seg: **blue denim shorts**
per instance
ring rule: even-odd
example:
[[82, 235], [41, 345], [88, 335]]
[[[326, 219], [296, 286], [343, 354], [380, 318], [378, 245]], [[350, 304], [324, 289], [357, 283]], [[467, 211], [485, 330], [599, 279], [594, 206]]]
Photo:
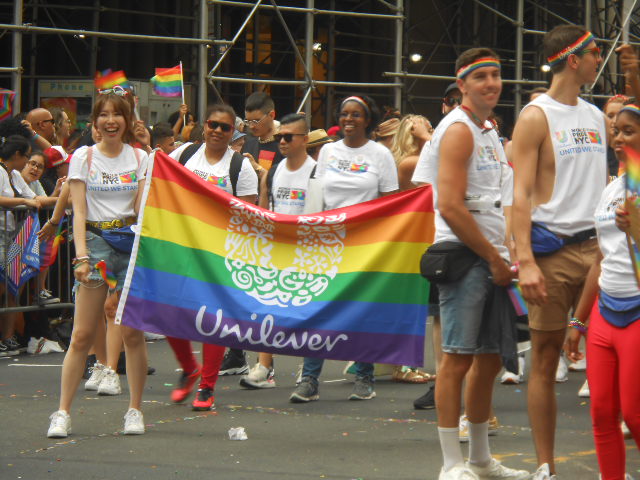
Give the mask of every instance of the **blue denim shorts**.
[[479, 259], [471, 268], [463, 278], [456, 282], [438, 285], [439, 291], [440, 311], [442, 334], [442, 350], [447, 353], [464, 354], [499, 353], [500, 324], [498, 318], [493, 318], [485, 312], [485, 305], [489, 301], [493, 291], [493, 281], [489, 278], [490, 271], [486, 261]]
[[[117, 279], [117, 283], [116, 290], [120, 290], [123, 288], [129, 262], [130, 258], [129, 254], [120, 252], [111, 247], [103, 238], [92, 232], [86, 231], [86, 243], [89, 259], [89, 263], [93, 268], [100, 261], [104, 260], [108, 268]], [[90, 272], [89, 280], [104, 283], [102, 276], [98, 270], [94, 268]], [[73, 288], [76, 289], [79, 284], [77, 279]]]

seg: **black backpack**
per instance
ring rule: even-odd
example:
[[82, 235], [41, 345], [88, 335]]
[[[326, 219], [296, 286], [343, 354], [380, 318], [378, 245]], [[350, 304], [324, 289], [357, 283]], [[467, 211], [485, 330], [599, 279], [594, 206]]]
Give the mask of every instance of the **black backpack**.
[[[233, 195], [236, 196], [236, 188], [244, 158], [239, 152], [234, 152], [230, 163], [229, 174]], [[178, 162], [184, 166], [187, 162], [197, 151], [203, 145], [193, 143], [184, 149]]]
[[[272, 193], [272, 187], [274, 176], [279, 164], [283, 162], [279, 162], [278, 164], [272, 166], [269, 170], [267, 174], [266, 182], [267, 186], [267, 193], [269, 201], [269, 206], [271, 210], [273, 209], [275, 204], [274, 199]], [[310, 179], [315, 178], [315, 174], [317, 165], [314, 165], [309, 177]]]

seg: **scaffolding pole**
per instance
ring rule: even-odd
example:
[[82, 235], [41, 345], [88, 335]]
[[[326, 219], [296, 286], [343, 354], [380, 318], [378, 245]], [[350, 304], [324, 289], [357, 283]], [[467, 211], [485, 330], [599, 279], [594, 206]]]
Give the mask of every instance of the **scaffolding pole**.
[[[15, 70], [11, 72], [12, 84], [12, 89], [15, 93], [12, 105], [12, 109], [15, 114], [21, 111], [22, 81], [22, 33], [19, 31], [14, 31], [12, 34], [13, 45], [12, 60], [13, 67]], [[15, 0], [14, 7], [14, 23], [17, 25], [22, 24], [23, 6], [23, 0]]]
[[[383, 77], [392, 77], [409, 78], [429, 80], [445, 80], [451, 82], [456, 80], [455, 76], [436, 75], [428, 74], [416, 74], [405, 72], [383, 72]], [[544, 81], [530, 80], [520, 79], [522, 80], [514, 79], [504, 79], [503, 77], [502, 82], [504, 84], [527, 85], [532, 85], [547, 86], [548, 82]]]
[[[208, 57], [208, 49], [206, 44], [200, 44], [198, 47], [198, 79], [197, 83], [198, 93], [198, 107], [197, 111], [200, 119], [203, 118], [207, 107], [207, 84], [206, 80], [208, 69], [207, 61]], [[207, 3], [207, 0], [200, 0], [200, 18], [199, 29], [200, 37], [204, 39], [209, 37], [209, 11]]]
[[[313, 13], [310, 11], [305, 13], [305, 57], [306, 67], [313, 80], [313, 62], [314, 24]], [[309, 128], [311, 126], [312, 108], [312, 94], [313, 86], [311, 82], [307, 87], [301, 106], [298, 110], [299, 112], [302, 108], [306, 115], [306, 121]], [[314, 6], [314, 0], [307, 0], [306, 6], [309, 10], [313, 10]]]
[[[516, 57], [515, 74], [516, 80], [522, 80], [523, 74], [523, 45], [524, 11], [524, 0], [518, 0], [517, 10], [516, 33]], [[522, 91], [521, 84], [516, 84], [514, 91], [515, 96], [514, 101], [514, 122], [517, 118], [522, 106]]]
[[[395, 48], [394, 69], [398, 71], [402, 70], [403, 37], [404, 29], [404, 17], [403, 0], [396, 0], [397, 17], [395, 23]], [[402, 96], [404, 84], [401, 79], [397, 77], [394, 82], [396, 85], [394, 92], [394, 105], [396, 109], [401, 110], [402, 106]]]

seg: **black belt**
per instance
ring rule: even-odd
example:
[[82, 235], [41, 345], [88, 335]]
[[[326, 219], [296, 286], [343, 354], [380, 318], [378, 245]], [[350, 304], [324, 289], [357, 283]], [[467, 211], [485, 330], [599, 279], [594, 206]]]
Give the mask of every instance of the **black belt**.
[[592, 228], [587, 230], [581, 231], [569, 237], [563, 238], [564, 245], [568, 245], [580, 243], [597, 237], [595, 228]]

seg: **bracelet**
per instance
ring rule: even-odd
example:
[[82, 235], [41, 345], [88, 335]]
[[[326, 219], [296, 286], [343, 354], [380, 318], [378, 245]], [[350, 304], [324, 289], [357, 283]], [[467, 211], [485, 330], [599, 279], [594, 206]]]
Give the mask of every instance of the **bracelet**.
[[73, 269], [74, 271], [78, 268], [84, 264], [89, 264], [89, 260], [88, 259], [86, 260], [82, 260], [78, 262], [77, 262], [73, 265]]
[[578, 319], [574, 317], [569, 321], [568, 326], [574, 328], [579, 331], [583, 335], [587, 333], [588, 328], [587, 325], [582, 322]]
[[58, 220], [58, 223], [55, 223], [50, 220], [52, 219], [49, 219], [48, 222], [50, 224], [53, 226], [57, 226], [55, 227], [59, 226], [60, 222]]
[[34, 140], [38, 138], [40, 135], [36, 132], [34, 132], [34, 135], [32, 137]]
[[88, 263], [90, 258], [89, 256], [83, 256], [81, 257], [77, 257], [72, 260], [72, 265], [77, 265], [81, 263]]

